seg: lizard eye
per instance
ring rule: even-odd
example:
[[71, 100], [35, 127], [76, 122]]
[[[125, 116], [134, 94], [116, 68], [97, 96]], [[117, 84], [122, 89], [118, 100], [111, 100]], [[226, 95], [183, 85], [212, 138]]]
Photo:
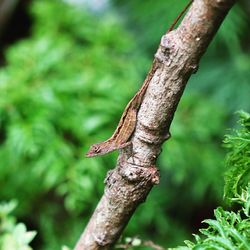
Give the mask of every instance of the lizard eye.
[[95, 153], [99, 153], [101, 150], [99, 146], [95, 145], [94, 144], [93, 149], [95, 152]]

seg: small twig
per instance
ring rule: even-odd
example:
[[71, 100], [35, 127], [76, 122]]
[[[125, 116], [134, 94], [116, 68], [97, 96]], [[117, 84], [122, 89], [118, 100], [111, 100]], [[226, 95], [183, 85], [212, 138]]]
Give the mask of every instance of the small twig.
[[192, 4], [193, 0], [190, 0], [183, 10], [182, 10], [171, 25], [169, 29], [168, 28], [167, 33], [173, 30], [175, 26], [180, 19], [190, 6]]

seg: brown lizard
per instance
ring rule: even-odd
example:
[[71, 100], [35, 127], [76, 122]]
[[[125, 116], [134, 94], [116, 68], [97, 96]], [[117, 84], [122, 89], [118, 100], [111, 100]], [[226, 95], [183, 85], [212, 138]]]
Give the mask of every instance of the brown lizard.
[[[131, 140], [130, 142], [129, 139], [133, 133], [136, 125], [137, 118], [137, 114], [144, 97], [146, 91], [151, 80], [159, 66], [157, 59], [155, 59], [149, 72], [142, 86], [135, 95], [130, 101], [127, 105], [121, 117], [117, 127], [112, 136], [108, 140], [92, 145], [86, 155], [86, 157], [92, 157], [106, 154], [115, 150], [123, 148], [131, 144]], [[178, 16], [173, 23], [167, 32], [170, 32], [183, 14], [191, 4], [193, 0], [191, 0], [182, 12]]]
[[139, 90], [127, 105], [121, 117], [117, 127], [112, 136], [107, 140], [103, 142], [92, 145], [86, 155], [87, 157], [91, 157], [108, 153], [114, 151], [114, 150], [124, 148], [132, 143], [128, 141], [133, 132], [135, 128], [137, 117], [137, 113], [148, 86], [157, 68], [158, 68], [157, 63], [153, 63], [153, 65], [143, 84]]

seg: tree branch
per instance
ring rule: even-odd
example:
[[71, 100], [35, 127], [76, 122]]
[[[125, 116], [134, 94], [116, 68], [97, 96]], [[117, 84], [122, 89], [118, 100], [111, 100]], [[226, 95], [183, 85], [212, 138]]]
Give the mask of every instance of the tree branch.
[[87, 250], [110, 249], [115, 243], [120, 236], [124, 228], [140, 203], [144, 202], [153, 185], [159, 183], [159, 174], [155, 164], [157, 158], [160, 153], [162, 143], [169, 138], [169, 130], [174, 114], [187, 82], [191, 75], [197, 71], [200, 59], [206, 50], [214, 35], [230, 9], [234, 5], [235, 0], [194, 0], [194, 1], [185, 17], [177, 29], [166, 34], [162, 38], [153, 63], [157, 68], [151, 81], [140, 109], [138, 113], [136, 129], [132, 139], [132, 143], [133, 147], [121, 150], [115, 169], [109, 171], [105, 180], [106, 187], [103, 195], [85, 230], [76, 245], [75, 250]]

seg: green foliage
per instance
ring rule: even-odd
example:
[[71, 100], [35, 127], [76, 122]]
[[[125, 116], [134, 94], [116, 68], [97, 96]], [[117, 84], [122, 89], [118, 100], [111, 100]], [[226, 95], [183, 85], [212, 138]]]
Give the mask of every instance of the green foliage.
[[250, 179], [250, 155], [249, 151], [250, 147], [250, 114], [243, 112], [239, 112], [240, 116], [240, 122], [241, 128], [236, 130], [235, 129], [233, 134], [226, 135], [224, 142], [225, 147], [229, 149], [230, 151], [227, 156], [226, 160], [226, 164], [227, 170], [225, 177], [225, 196], [229, 199], [240, 196], [242, 186], [246, 186]]
[[[84, 154], [91, 144], [107, 138], [111, 135], [127, 102], [131, 98], [142, 81], [161, 35], [185, 3], [181, 1], [140, 1], [122, 1], [132, 6], [126, 14], [133, 23], [133, 33], [125, 31], [121, 18], [116, 9], [112, 9], [100, 14], [92, 13], [79, 6], [75, 7], [58, 0], [38, 0], [32, 2], [33, 29], [30, 37], [16, 43], [6, 51], [7, 65], [0, 70], [0, 186], [5, 186], [0, 191], [0, 200], [10, 200], [15, 198], [19, 204], [14, 213], [18, 220], [30, 222], [39, 234], [35, 237], [38, 242], [37, 250], [60, 249], [63, 244], [73, 246], [81, 233], [103, 191], [103, 180], [107, 169], [115, 165], [115, 154], [91, 159], [84, 158]], [[243, 108], [249, 105], [248, 97], [249, 89], [249, 58], [235, 49], [235, 60], [228, 60], [225, 54], [217, 56], [217, 51], [226, 45], [222, 38], [218, 39], [201, 68], [180, 104], [171, 129], [173, 138], [165, 146], [158, 165], [161, 170], [161, 184], [153, 189], [145, 205], [139, 208], [124, 234], [131, 235], [139, 234], [143, 237], [165, 245], [174, 245], [188, 237], [191, 224], [186, 218], [190, 218], [197, 211], [193, 208], [202, 203], [205, 205], [217, 203], [221, 196], [222, 184], [220, 180], [223, 170], [222, 161], [224, 152], [219, 147], [230, 109]], [[237, 13], [243, 13], [239, 6], [226, 29], [224, 37], [229, 36], [234, 42], [227, 42], [227, 46], [239, 47], [240, 39], [245, 32], [234, 32], [236, 28], [245, 27], [244, 16], [237, 17]]]
[[14, 209], [15, 209], [17, 204], [14, 200], [10, 202], [6, 203], [0, 203], [0, 249], [5, 250], [32, 250], [32, 249], [29, 245], [29, 244], [33, 239], [35, 237], [36, 233], [35, 231], [27, 231], [26, 226], [22, 223], [16, 223], [16, 221], [14, 217], [10, 215]]
[[196, 242], [185, 241], [187, 248], [181, 247], [176, 249], [223, 249], [227, 250], [240, 249], [250, 249], [250, 181], [249, 174], [250, 168], [249, 153], [250, 145], [249, 147], [250, 123], [250, 114], [242, 111], [240, 113], [239, 111], [241, 128], [235, 130], [233, 135], [225, 135], [224, 145], [230, 150], [227, 155], [226, 162], [227, 170], [225, 176], [225, 197], [232, 203], [236, 202], [240, 204], [240, 208], [237, 212], [224, 210], [220, 207], [214, 211], [215, 219], [205, 219], [203, 222], [209, 225], [206, 229], [199, 229], [203, 237], [194, 234]]
[[245, 190], [242, 190], [241, 198], [236, 199], [241, 202], [242, 208], [236, 212], [231, 212], [223, 210], [221, 207], [217, 208], [214, 213], [216, 219], [209, 219], [202, 221], [207, 224], [208, 224], [208, 228], [204, 229], [200, 229], [201, 234], [206, 237], [201, 238], [199, 235], [194, 235], [196, 242], [184, 241], [188, 247], [187, 249], [223, 249], [228, 250], [239, 249], [243, 249], [245, 250], [250, 249], [250, 216], [249, 212], [250, 196], [250, 182], [248, 186]]
[[[207, 100], [207, 104], [205, 107], [203, 98], [197, 95], [191, 95], [188, 97], [184, 97], [179, 106], [180, 112], [176, 114], [171, 130], [172, 137], [164, 147], [164, 154], [161, 155], [160, 162], [164, 169], [171, 173], [172, 188], [174, 187], [189, 190], [188, 194], [182, 197], [182, 203], [186, 198], [186, 203], [191, 198], [197, 201], [201, 200], [208, 189], [212, 189], [214, 195], [218, 195], [217, 198], [221, 197], [221, 193], [217, 190], [221, 190], [221, 180], [223, 168], [222, 161], [223, 151], [218, 143], [221, 140], [219, 131], [224, 131], [225, 127], [224, 122], [225, 116], [219, 108], [217, 112], [213, 112], [219, 106]], [[205, 143], [210, 146], [207, 147], [201, 147], [199, 146]], [[188, 180], [192, 180], [192, 184], [191, 186]], [[207, 121], [209, 116], [209, 124]]]
[[92, 14], [83, 9], [68, 5], [60, 1], [48, 1], [34, 1], [31, 11], [34, 17], [33, 33], [28, 39], [22, 40], [6, 51], [7, 64], [0, 72], [0, 186], [6, 187], [0, 191], [0, 199], [5, 200], [15, 197], [19, 204], [16, 215], [31, 221], [35, 225], [44, 244], [43, 249], [57, 249], [64, 243], [73, 245], [88, 219], [103, 190], [103, 181], [106, 170], [103, 166], [109, 161], [111, 168], [114, 164], [114, 155], [90, 160], [83, 156], [92, 143], [105, 139], [111, 134], [126, 102], [137, 87], [134, 83], [140, 80], [140, 74], [142, 66], [146, 60], [137, 58], [132, 38], [123, 29], [117, 17], [111, 13], [99, 17]]
[[[250, 217], [249, 213], [250, 193], [250, 184], [247, 190], [243, 190], [244, 196], [242, 200], [242, 209], [236, 212], [232, 212], [226, 211], [219, 207], [214, 211], [215, 219], [207, 219], [202, 222], [208, 224], [208, 227], [205, 229], [199, 229], [203, 237], [198, 235], [194, 235], [195, 239], [195, 243], [187, 240], [185, 242], [186, 246], [182, 246], [175, 248], [167, 248], [170, 249], [183, 250], [194, 249], [205, 250], [209, 249], [228, 250], [240, 249], [245, 250], [250, 250]], [[118, 246], [126, 246], [126, 249], [164, 249], [162, 248], [154, 248], [155, 244], [151, 243], [149, 248], [142, 247], [147, 245], [147, 241], [143, 241], [137, 238], [133, 239], [129, 238], [126, 238], [124, 244], [117, 245], [117, 249], [122, 249]], [[247, 192], [247, 200], [244, 199]], [[242, 211], [244, 212], [242, 216]]]

